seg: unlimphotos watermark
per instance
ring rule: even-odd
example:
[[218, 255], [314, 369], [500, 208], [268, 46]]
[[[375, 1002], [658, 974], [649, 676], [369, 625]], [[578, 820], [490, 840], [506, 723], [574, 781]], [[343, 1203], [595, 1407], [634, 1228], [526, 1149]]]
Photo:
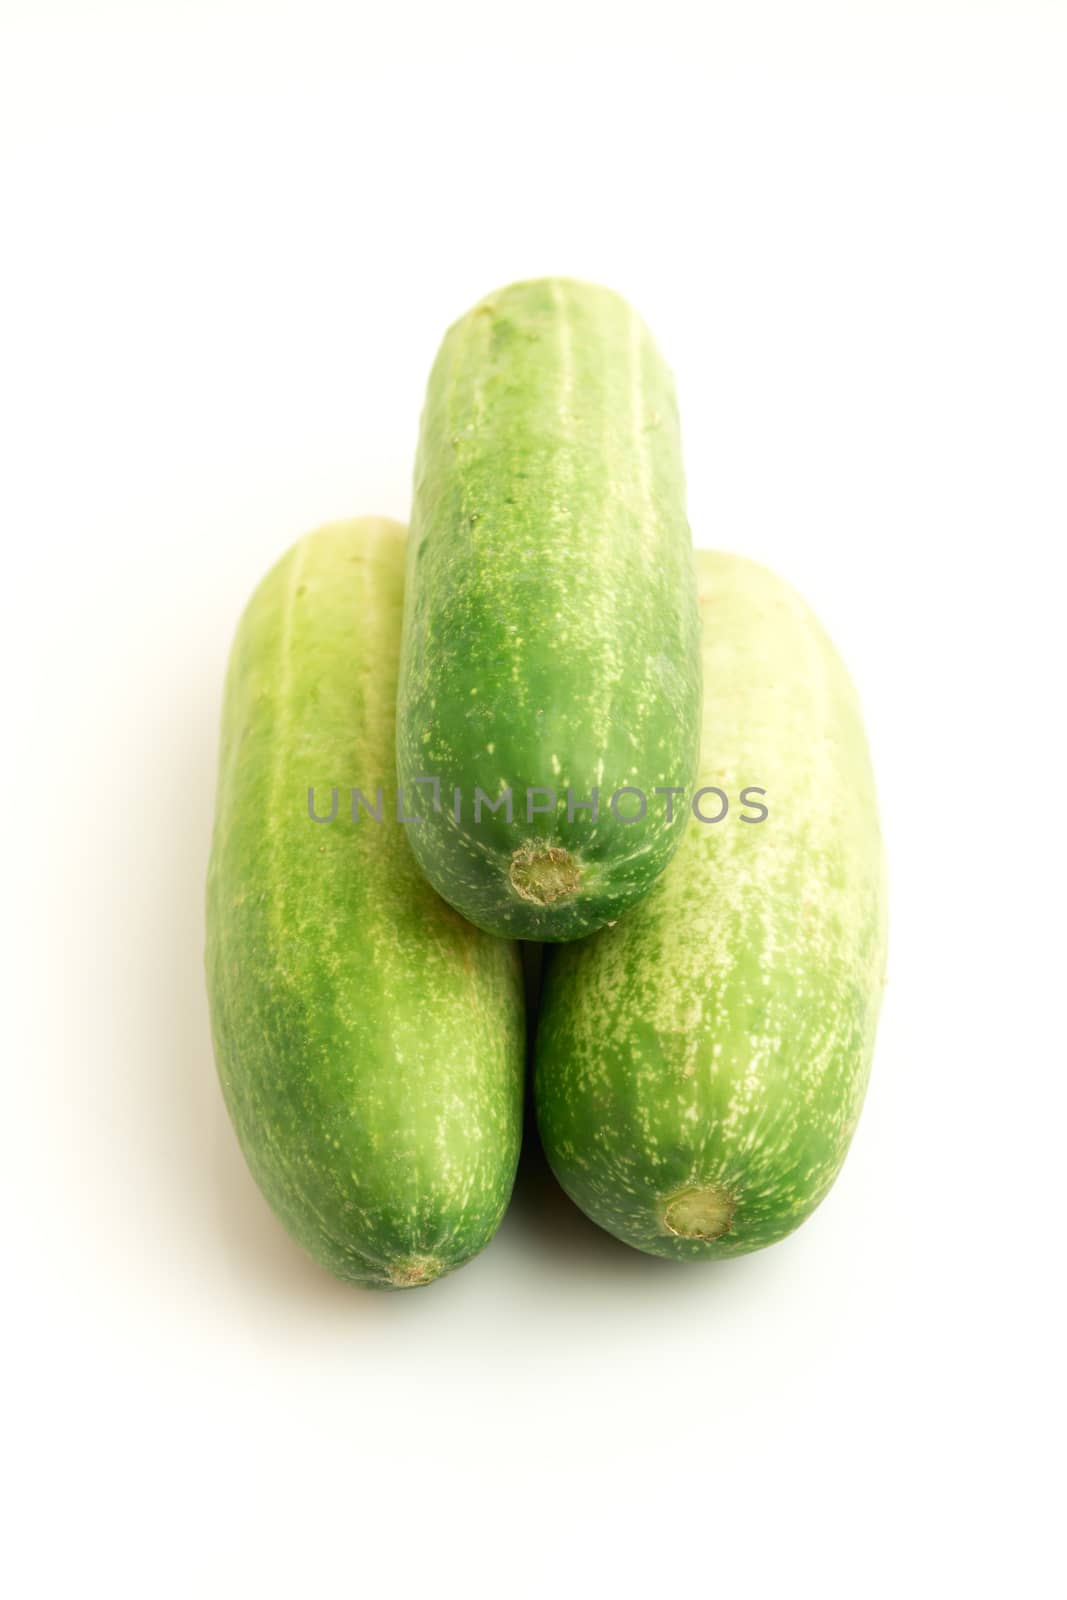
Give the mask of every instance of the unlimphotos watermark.
[[[649, 813], [650, 795], [640, 787], [627, 785], [614, 790], [602, 805], [600, 788], [592, 787], [589, 798], [577, 798], [572, 787], [562, 796], [551, 786], [527, 785], [517, 814], [531, 824], [536, 816], [553, 816], [565, 806], [568, 824], [574, 824], [580, 815], [595, 825], [608, 819], [623, 827], [644, 821]], [[422, 824], [430, 813], [418, 807], [426, 801], [425, 785], [432, 793], [431, 812], [441, 814], [444, 810], [440, 777], [416, 777], [417, 797], [411, 796], [411, 812], [403, 787], [396, 789], [395, 804], [387, 808], [384, 785], [376, 787], [372, 801], [358, 786], [347, 789], [346, 812], [356, 824], [362, 815], [380, 825], [389, 820], [405, 826]], [[688, 807], [696, 821], [710, 826], [723, 822], [731, 812], [731, 798], [721, 786], [702, 786], [687, 799], [687, 789], [677, 786], [654, 786], [652, 804], [662, 806], [669, 825]], [[471, 793], [454, 786], [448, 806], [456, 825], [472, 819], [475, 826], [483, 825], [487, 816], [495, 823], [502, 812], [505, 823], [515, 824], [517, 798], [512, 787], [502, 788], [494, 797], [476, 785]], [[738, 820], [752, 825], [767, 821], [766, 788], [747, 784], [737, 794]], [[315, 786], [307, 788], [307, 814], [314, 823], [326, 825], [340, 817], [342, 786], [331, 785], [329, 810], [325, 812]]]

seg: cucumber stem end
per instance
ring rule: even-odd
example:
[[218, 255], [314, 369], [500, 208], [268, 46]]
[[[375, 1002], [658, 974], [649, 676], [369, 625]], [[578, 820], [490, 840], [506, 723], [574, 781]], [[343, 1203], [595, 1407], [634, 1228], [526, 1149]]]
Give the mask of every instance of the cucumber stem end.
[[443, 1270], [443, 1264], [437, 1257], [430, 1255], [414, 1255], [391, 1262], [386, 1270], [389, 1281], [392, 1287], [400, 1289], [419, 1286], [430, 1282], [440, 1276]]
[[582, 875], [578, 862], [566, 849], [537, 841], [524, 843], [512, 855], [509, 873], [512, 888], [521, 899], [537, 905], [547, 906], [575, 897], [581, 885]]
[[700, 1188], [689, 1188], [670, 1198], [664, 1207], [663, 1222], [668, 1232], [680, 1238], [698, 1240], [715, 1240], [730, 1230], [735, 1209], [735, 1201], [728, 1191], [717, 1184]]

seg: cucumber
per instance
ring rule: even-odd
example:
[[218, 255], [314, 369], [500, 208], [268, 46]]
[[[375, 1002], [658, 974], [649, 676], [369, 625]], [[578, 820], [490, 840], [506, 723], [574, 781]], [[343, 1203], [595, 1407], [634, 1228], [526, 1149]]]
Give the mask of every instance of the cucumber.
[[[380, 826], [363, 811], [353, 824], [346, 783], [372, 796], [377, 785], [395, 786], [395, 691], [402, 609], [404, 530], [392, 522], [366, 518], [325, 527], [298, 542], [267, 575], [247, 607], [233, 647], [225, 694], [216, 823], [208, 878], [206, 963], [218, 1070], [227, 1106], [253, 1176], [283, 1223], [314, 1258], [344, 1280], [385, 1288], [411, 1287], [431, 1280], [469, 1260], [490, 1240], [501, 1219], [513, 1185], [521, 1132], [524, 1034], [519, 949], [468, 926], [429, 888], [411, 856], [406, 829], [385, 816]], [[309, 788], [318, 817], [330, 817], [332, 789], [346, 797], [329, 826], [312, 821]]]
[[611, 920], [646, 893], [679, 843], [686, 815], [653, 789], [690, 784], [698, 757], [700, 700], [699, 627], [674, 388], [671, 376], [644, 325], [623, 299], [607, 290], [559, 278], [514, 285], [487, 298], [447, 332], [429, 380], [417, 458], [397, 719], [397, 763], [406, 806], [422, 820], [410, 829], [413, 850], [430, 881], [466, 918], [496, 934], [537, 941], [575, 940]]
[[[788, 586], [766, 570], [740, 558], [701, 552], [698, 557], [704, 636], [705, 704], [701, 785], [720, 789], [732, 803], [720, 822], [690, 822], [680, 851], [648, 898], [611, 929], [551, 953], [542, 993], [536, 1053], [535, 1105], [546, 1156], [565, 1191], [601, 1227], [643, 1252], [685, 1260], [735, 1256], [772, 1244], [798, 1226], [826, 1195], [845, 1157], [865, 1094], [882, 991], [886, 946], [884, 863], [871, 770], [858, 703], [846, 670], [809, 610]], [[721, 798], [697, 799], [702, 815], [719, 817]]]

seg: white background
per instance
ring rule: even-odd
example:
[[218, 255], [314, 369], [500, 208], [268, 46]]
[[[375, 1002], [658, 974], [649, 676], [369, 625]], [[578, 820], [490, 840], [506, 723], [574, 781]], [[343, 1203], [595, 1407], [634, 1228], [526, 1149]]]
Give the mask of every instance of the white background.
[[[578, 3], [390, 5], [6, 3], [0, 45], [0, 522], [4, 543], [6, 936], [11, 984], [4, 1052], [5, 1522], [0, 1571], [9, 1595], [219, 1595], [1052, 1595], [1063, 1581], [1053, 1523], [1062, 1513], [1063, 1020], [1063, 566], [1067, 368], [1067, 18], [1055, 3]], [[369, 511], [405, 517], [422, 384], [444, 326], [491, 287], [545, 271], [610, 282], [641, 308], [677, 372], [696, 539], [763, 558], [800, 587], [835, 636], [862, 690], [881, 789], [893, 887], [890, 981], [868, 1106], [843, 1177], [814, 1220], [771, 1252], [705, 1270], [644, 1259], [598, 1233], [528, 1170], [498, 1240], [471, 1267], [423, 1292], [379, 1297], [334, 1283], [288, 1242], [244, 1171], [214, 1079], [200, 961], [221, 676], [234, 624], [252, 587], [289, 541], [323, 520]]]

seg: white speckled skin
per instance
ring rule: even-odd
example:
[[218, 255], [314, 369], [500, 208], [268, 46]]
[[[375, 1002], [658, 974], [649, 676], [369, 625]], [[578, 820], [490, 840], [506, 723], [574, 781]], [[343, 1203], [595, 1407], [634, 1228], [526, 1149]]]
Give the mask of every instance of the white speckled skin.
[[[566, 1191], [600, 1226], [641, 1250], [682, 1259], [725, 1257], [757, 1249], [784, 1237], [815, 1209], [837, 1176], [859, 1116], [872, 1057], [886, 958], [885, 869], [871, 768], [857, 699], [846, 670], [810, 611], [788, 586], [763, 568], [737, 557], [697, 552], [705, 686], [701, 782], [727, 791], [732, 810], [718, 825], [690, 823], [677, 856], [643, 903], [591, 939], [551, 952], [538, 1027], [535, 1093], [540, 1131], [550, 1163]], [[664, 1220], [669, 1205], [692, 1191], [707, 1191], [726, 1229], [718, 1238], [677, 1237]], [[736, 797], [746, 785], [765, 787], [766, 821], [744, 822]]]
[[[277, 1214], [310, 1254], [341, 1278], [381, 1288], [414, 1287], [460, 1265], [487, 1244], [502, 1218], [514, 1180], [521, 1132], [524, 1042], [519, 949], [467, 925], [426, 883], [413, 859], [403, 826], [350, 819], [349, 786], [393, 794], [396, 678], [401, 622], [405, 536], [396, 523], [365, 518], [321, 529], [296, 544], [265, 578], [244, 613], [232, 651], [225, 696], [216, 824], [208, 882], [207, 972], [218, 1069], [227, 1105], [253, 1175]], [[319, 826], [307, 814], [307, 789], [315, 785], [325, 815], [334, 784], [343, 796], [337, 821]]]
[[[623, 298], [603, 288], [558, 278], [513, 285], [489, 296], [447, 332], [428, 384], [417, 457], [397, 720], [397, 766], [406, 793], [421, 774], [440, 779], [444, 804], [411, 835], [415, 854], [431, 882], [465, 917], [499, 935], [549, 941], [580, 938], [642, 898], [680, 841], [685, 817], [670, 823], [665, 802], [653, 799], [643, 820], [621, 825], [608, 816], [610, 796], [621, 787], [691, 786], [698, 754], [700, 699], [699, 623], [673, 380], [645, 325]], [[567, 851], [577, 866], [574, 891], [548, 905], [524, 898], [511, 875], [516, 853], [533, 845]], [[510, 787], [517, 799], [513, 821], [471, 814], [475, 786], [494, 798]], [[559, 799], [554, 814], [526, 818], [527, 788], [552, 788]], [[601, 820], [566, 808], [567, 789], [580, 804], [600, 792]], [[448, 801], [456, 787], [468, 800], [458, 824]]]

